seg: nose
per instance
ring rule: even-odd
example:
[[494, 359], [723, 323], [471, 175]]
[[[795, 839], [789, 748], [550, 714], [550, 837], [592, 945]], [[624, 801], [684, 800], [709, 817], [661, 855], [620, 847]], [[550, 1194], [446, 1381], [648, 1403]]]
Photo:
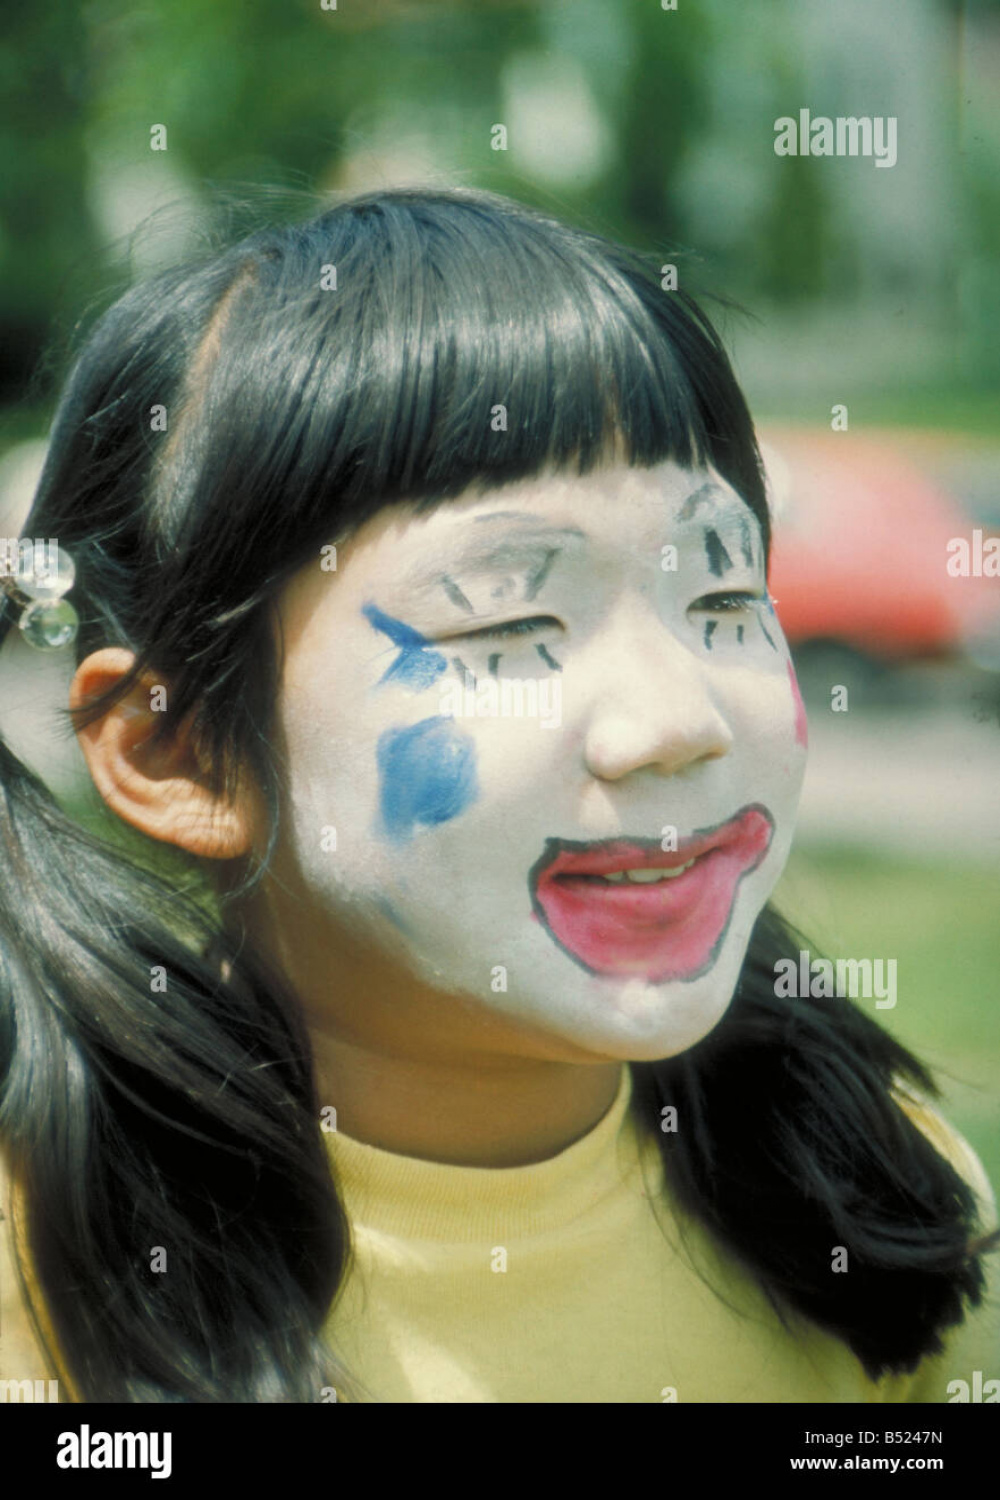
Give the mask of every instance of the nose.
[[705, 667], [657, 615], [644, 609], [620, 613], [612, 629], [602, 637], [599, 662], [590, 662], [588, 676], [591, 704], [584, 739], [584, 758], [591, 775], [614, 782], [641, 768], [669, 777], [726, 755], [733, 745], [733, 733], [712, 698]]

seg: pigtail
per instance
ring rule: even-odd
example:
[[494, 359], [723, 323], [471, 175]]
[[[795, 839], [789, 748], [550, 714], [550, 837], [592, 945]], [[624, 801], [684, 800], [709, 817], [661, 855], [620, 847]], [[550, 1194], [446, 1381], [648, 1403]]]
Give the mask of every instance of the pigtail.
[[[793, 1309], [846, 1341], [873, 1380], [888, 1371], [912, 1371], [923, 1357], [942, 1351], [941, 1334], [983, 1299], [984, 1272], [976, 1256], [1000, 1242], [1000, 1233], [978, 1237], [975, 1193], [896, 1102], [900, 1084], [909, 1084], [929, 1100], [939, 1093], [925, 1066], [847, 998], [788, 998], [775, 995], [775, 965], [810, 946], [770, 905], [757, 921], [736, 994], [724, 1020], [702, 1042], [675, 1060], [631, 1065], [647, 1119], [659, 1122], [664, 1105], [674, 1105], [684, 1128], [656, 1133], [669, 1181], [681, 1201], [762, 1283], [779, 1313]], [[847, 1251], [849, 1274], [831, 1275], [831, 1258], [837, 1246]]]
[[[202, 910], [122, 853], [79, 827], [59, 809], [45, 786], [0, 741], [0, 1136], [24, 1206], [31, 1266], [57, 1346], [53, 1352], [83, 1401], [319, 1402], [323, 1388], [341, 1383], [318, 1337], [347, 1265], [350, 1235], [324, 1150], [307, 1039], [293, 1005], [213, 928]], [[224, 981], [216, 958], [225, 952], [233, 970]]]

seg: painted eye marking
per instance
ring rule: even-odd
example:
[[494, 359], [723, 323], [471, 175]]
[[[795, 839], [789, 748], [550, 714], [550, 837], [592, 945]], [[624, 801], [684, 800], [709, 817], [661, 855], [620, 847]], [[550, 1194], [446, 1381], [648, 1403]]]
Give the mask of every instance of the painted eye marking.
[[753, 538], [749, 524], [741, 516], [740, 521], [741, 549], [744, 560], [748, 566], [752, 567], [754, 563]]
[[498, 603], [502, 603], [516, 599], [518, 583], [517, 578], [509, 577], [490, 590], [490, 599]]
[[762, 618], [758, 615], [758, 620], [762, 632], [770, 647], [777, 652], [778, 648], [774, 641], [767, 630]]
[[475, 613], [473, 605], [454, 580], [446, 574], [441, 576], [440, 581], [449, 599], [468, 613]]
[[[561, 624], [552, 617], [539, 616], [508, 622], [473, 632], [462, 633], [461, 639], [474, 642], [479, 640], [504, 639], [529, 635], [546, 626]], [[535, 643], [536, 652], [550, 669], [561, 672], [562, 668], [543, 643]], [[488, 672], [495, 678], [499, 676], [498, 667], [503, 653], [491, 652], [487, 657]], [[475, 678], [459, 657], [452, 657], [452, 663], [462, 676], [471, 676], [475, 686]]]
[[[747, 567], [754, 568], [758, 566], [758, 553], [763, 540], [758, 518], [749, 511], [745, 503], [735, 508], [732, 502], [733, 492], [710, 480], [688, 495], [677, 513], [678, 523], [692, 522], [702, 508], [708, 513], [703, 523], [702, 537], [710, 569], [717, 578], [734, 565], [732, 559], [738, 526], [738, 546]], [[733, 532], [733, 539], [728, 548], [722, 541], [722, 532], [728, 533]]]
[[474, 674], [457, 656], [452, 658], [452, 663], [462, 680], [467, 681], [471, 679], [471, 686], [474, 690], [476, 686], [476, 679]]
[[380, 679], [380, 685], [390, 680], [398, 681], [417, 692], [428, 687], [447, 669], [447, 662], [444, 656], [433, 648], [428, 640], [411, 626], [383, 612], [371, 601], [362, 607], [362, 612], [374, 629], [386, 635], [400, 653]]
[[678, 513], [678, 520], [683, 521], [692, 519], [697, 509], [702, 505], [707, 505], [711, 508], [717, 507], [719, 498], [725, 494], [713, 481], [704, 484], [687, 496]]
[[525, 600], [533, 600], [541, 588], [553, 564], [561, 549], [553, 548], [548, 550], [539, 567], [528, 577], [526, 587]]
[[[737, 613], [747, 614], [754, 606], [764, 602], [763, 596], [743, 591], [705, 595], [695, 601], [690, 608], [699, 612], [708, 612], [725, 616]], [[704, 644], [709, 649], [713, 649], [712, 637], [719, 623], [717, 620], [707, 620], [704, 627]], [[738, 644], [743, 645], [745, 641], [745, 626], [740, 621], [736, 626], [736, 639]]]
[[734, 565], [730, 555], [718, 534], [713, 528], [707, 527], [704, 533], [704, 543], [709, 569], [715, 576], [721, 577], [723, 573], [732, 569]]
[[[552, 670], [562, 672], [562, 666], [554, 658], [543, 644], [536, 644], [535, 650], [548, 667]], [[453, 664], [463, 679], [471, 679], [471, 687], [476, 688], [476, 677], [464, 664], [459, 657], [453, 657]], [[503, 653], [491, 653], [488, 658], [488, 672], [495, 678], [499, 678], [498, 667]]]

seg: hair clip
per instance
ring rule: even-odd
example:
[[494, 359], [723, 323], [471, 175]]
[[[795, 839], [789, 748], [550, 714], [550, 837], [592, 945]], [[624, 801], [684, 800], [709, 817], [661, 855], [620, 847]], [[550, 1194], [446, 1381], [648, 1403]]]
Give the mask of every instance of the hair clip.
[[63, 597], [73, 587], [76, 571], [72, 558], [66, 549], [53, 540], [45, 543], [22, 539], [14, 544], [0, 545], [0, 588], [21, 610], [18, 625], [26, 642], [37, 650], [51, 651], [61, 649], [76, 640], [79, 622], [75, 607]]

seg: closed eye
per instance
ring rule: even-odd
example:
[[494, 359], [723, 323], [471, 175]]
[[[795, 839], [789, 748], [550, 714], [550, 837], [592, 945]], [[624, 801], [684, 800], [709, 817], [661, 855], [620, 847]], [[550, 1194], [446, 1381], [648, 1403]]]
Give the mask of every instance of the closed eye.
[[695, 601], [689, 608], [701, 612], [725, 612], [747, 610], [756, 604], [764, 603], [764, 594], [739, 591], [704, 595]]
[[530, 634], [538, 630], [551, 626], [560, 626], [560, 622], [551, 616], [536, 616], [503, 623], [476, 631], [466, 632], [446, 638], [451, 640], [501, 639]]

